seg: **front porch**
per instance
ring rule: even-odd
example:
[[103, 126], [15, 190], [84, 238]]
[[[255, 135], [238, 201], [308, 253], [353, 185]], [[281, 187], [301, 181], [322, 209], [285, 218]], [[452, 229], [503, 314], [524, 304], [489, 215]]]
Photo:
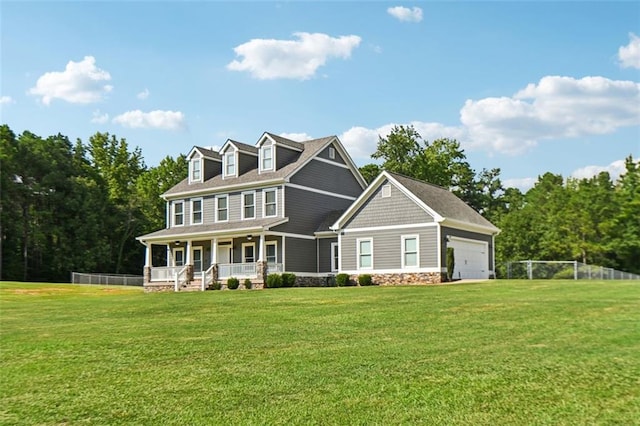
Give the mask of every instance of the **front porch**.
[[[145, 268], [144, 267], [145, 287], [150, 291], [161, 290], [172, 291], [198, 290], [203, 291], [212, 287], [217, 281], [225, 285], [227, 278], [236, 277], [242, 282], [247, 279], [251, 280], [253, 288], [262, 288], [268, 274], [284, 272], [282, 237], [262, 234], [257, 236], [249, 235], [205, 239], [146, 243]], [[166, 264], [162, 266], [156, 266], [157, 263]]]

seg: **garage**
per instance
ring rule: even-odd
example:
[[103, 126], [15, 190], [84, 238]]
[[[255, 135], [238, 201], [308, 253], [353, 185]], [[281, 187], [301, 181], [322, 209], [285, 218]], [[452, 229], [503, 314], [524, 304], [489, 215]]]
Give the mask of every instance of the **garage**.
[[455, 237], [451, 237], [448, 246], [454, 248], [455, 265], [453, 276], [454, 279], [489, 279], [489, 262], [488, 243], [481, 241], [459, 238]]

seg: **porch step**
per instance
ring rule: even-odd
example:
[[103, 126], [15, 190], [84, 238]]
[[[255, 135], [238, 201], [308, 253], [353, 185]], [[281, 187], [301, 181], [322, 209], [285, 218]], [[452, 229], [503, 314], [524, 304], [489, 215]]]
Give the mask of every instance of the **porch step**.
[[194, 280], [189, 283], [181, 285], [178, 289], [178, 291], [184, 292], [201, 291], [201, 281], [199, 280]]

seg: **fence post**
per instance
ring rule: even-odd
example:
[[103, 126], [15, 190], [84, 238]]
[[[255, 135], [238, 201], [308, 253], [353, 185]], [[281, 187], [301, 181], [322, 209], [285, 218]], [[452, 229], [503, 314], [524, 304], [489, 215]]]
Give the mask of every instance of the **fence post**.
[[574, 260], [574, 280], [577, 280], [578, 278], [578, 262]]
[[532, 262], [533, 261], [529, 260], [527, 262], [527, 271], [529, 280], [531, 280], [533, 279], [532, 276], [533, 275], [532, 270]]

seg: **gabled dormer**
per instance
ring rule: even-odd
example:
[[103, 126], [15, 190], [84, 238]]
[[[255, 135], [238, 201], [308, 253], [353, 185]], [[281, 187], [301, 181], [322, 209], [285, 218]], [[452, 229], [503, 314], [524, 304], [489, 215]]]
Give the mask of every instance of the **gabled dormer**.
[[296, 161], [304, 150], [304, 144], [290, 140], [286, 138], [265, 132], [258, 141], [256, 145], [259, 151], [259, 174], [267, 173], [276, 171], [287, 165]]
[[234, 178], [239, 176], [253, 169], [256, 169], [258, 165], [258, 148], [256, 147], [229, 139], [225, 143], [221, 149], [220, 152], [222, 159], [222, 175], [223, 179]]
[[201, 183], [208, 179], [221, 173], [222, 167], [222, 160], [219, 154], [215, 151], [200, 147], [194, 146], [188, 155], [187, 160], [189, 164], [189, 171], [188, 180], [189, 184]]

